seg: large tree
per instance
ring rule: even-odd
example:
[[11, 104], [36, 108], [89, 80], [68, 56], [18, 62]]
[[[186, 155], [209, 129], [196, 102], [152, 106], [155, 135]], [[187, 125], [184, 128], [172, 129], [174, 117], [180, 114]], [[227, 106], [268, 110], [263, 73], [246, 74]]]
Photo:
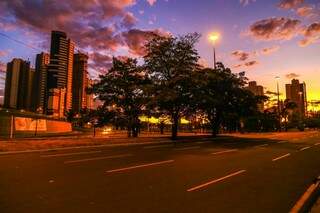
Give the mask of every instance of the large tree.
[[245, 76], [244, 72], [237, 74], [233, 73], [230, 69], [225, 67], [222, 63], [217, 63], [216, 69], [205, 68], [199, 72], [196, 85], [197, 85], [194, 96], [197, 100], [197, 104], [196, 108], [201, 110], [206, 114], [211, 127], [213, 136], [217, 135], [222, 124], [233, 126], [242, 123], [244, 118], [257, 111], [257, 105], [262, 98], [255, 96], [244, 88], [246, 84], [247, 79]]
[[153, 83], [152, 102], [156, 110], [170, 117], [172, 122], [172, 139], [176, 139], [178, 130], [179, 121], [187, 112], [190, 106], [191, 90], [193, 85], [192, 80], [193, 80], [192, 76], [198, 67], [197, 63], [199, 58], [198, 54], [195, 48], [195, 45], [199, 38], [199, 34], [190, 34], [178, 37], [169, 36], [165, 37], [158, 36], [148, 42], [145, 47], [146, 51], [146, 55], [144, 57], [146, 71]]
[[94, 84], [91, 90], [97, 95], [99, 100], [103, 101], [103, 109], [113, 112], [115, 116], [113, 120], [121, 120], [125, 121], [127, 128], [129, 137], [137, 137], [138, 135], [140, 124], [139, 117], [142, 113], [142, 111], [145, 106], [147, 96], [144, 90], [148, 81], [145, 73], [137, 63], [137, 60], [129, 58], [121, 59], [113, 58], [113, 63], [111, 68], [105, 75], [101, 75], [98, 83]]

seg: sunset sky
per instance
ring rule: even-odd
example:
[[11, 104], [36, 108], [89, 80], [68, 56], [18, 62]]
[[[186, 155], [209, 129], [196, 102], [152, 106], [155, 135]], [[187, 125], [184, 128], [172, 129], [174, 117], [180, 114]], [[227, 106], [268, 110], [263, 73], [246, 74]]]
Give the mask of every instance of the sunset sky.
[[61, 30], [67, 32], [68, 36], [76, 42], [78, 49], [87, 52], [90, 57], [90, 76], [95, 77], [109, 67], [113, 55], [124, 55], [134, 57], [139, 57], [144, 53], [140, 46], [152, 33], [180, 35], [192, 32], [199, 32], [202, 36], [197, 48], [201, 57], [201, 63], [212, 66], [212, 47], [208, 40], [208, 34], [213, 31], [219, 32], [222, 36], [217, 45], [217, 58], [231, 68], [235, 72], [245, 71], [250, 80], [255, 80], [268, 90], [275, 91], [276, 85], [275, 76], [280, 76], [281, 91], [284, 92], [284, 84], [289, 82], [294, 77], [306, 82], [309, 101], [320, 98], [320, 0], [172, 0], [74, 0], [70, 1], [60, 0], [1, 0], [0, 8], [0, 96], [3, 96], [5, 73], [5, 64], [13, 58], [17, 57], [30, 60], [34, 64], [35, 54], [44, 51], [49, 52], [50, 30]]

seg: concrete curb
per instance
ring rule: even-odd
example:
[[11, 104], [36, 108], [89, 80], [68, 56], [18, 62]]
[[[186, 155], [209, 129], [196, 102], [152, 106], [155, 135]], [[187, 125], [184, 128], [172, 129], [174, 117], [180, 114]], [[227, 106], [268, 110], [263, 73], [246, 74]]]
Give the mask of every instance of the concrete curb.
[[[150, 142], [143, 142], [123, 143], [104, 144], [98, 145], [89, 145], [64, 147], [60, 147], [47, 149], [37, 149], [31, 150], [11, 151], [7, 151], [1, 152], [0, 150], [0, 156], [6, 155], [19, 154], [35, 153], [44, 152], [56, 151], [63, 150], [83, 149], [93, 148], [108, 147], [116, 147], [129, 146], [148, 145], [166, 144], [168, 143], [175, 144], [175, 141], [169, 140], [162, 140], [164, 141]], [[215, 138], [199, 138], [198, 141], [205, 142], [207, 142], [215, 140]], [[188, 141], [188, 138], [184, 140], [179, 141], [176, 143], [192, 143], [192, 141]]]
[[301, 213], [310, 212], [311, 209], [317, 200], [320, 195], [320, 176], [318, 176], [314, 181], [314, 183], [310, 185], [306, 192], [303, 194], [295, 205], [290, 211], [290, 213]]

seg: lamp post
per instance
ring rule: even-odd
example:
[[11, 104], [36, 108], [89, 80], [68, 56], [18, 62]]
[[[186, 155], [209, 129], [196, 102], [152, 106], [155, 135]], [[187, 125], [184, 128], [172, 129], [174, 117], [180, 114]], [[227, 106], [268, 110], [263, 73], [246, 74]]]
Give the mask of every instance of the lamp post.
[[278, 131], [281, 132], [281, 123], [280, 108], [280, 98], [279, 85], [279, 81], [280, 77], [278, 76], [275, 77], [275, 78], [277, 82], [277, 106], [278, 116], [278, 120], [279, 124], [278, 122], [279, 127]]
[[213, 32], [209, 34], [209, 41], [212, 43], [213, 47], [213, 63], [214, 61], [213, 66], [215, 70], [216, 68], [216, 50], [215, 46], [217, 41], [219, 40], [220, 36], [220, 34], [216, 32]]
[[302, 94], [303, 96], [303, 92], [300, 91], [298, 94], [299, 94], [299, 107], [298, 105], [299, 109], [299, 125], [302, 131], [303, 128], [304, 130], [303, 125], [303, 119], [302, 119], [305, 113], [303, 101]]

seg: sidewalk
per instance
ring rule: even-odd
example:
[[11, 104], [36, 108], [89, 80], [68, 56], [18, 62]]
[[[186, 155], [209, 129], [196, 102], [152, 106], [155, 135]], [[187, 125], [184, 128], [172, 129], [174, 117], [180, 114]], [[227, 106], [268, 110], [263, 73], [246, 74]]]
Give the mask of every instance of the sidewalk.
[[[46, 150], [76, 147], [91, 146], [103, 146], [128, 145], [158, 143], [172, 142], [169, 132], [163, 135], [156, 133], [148, 133], [144, 132], [137, 138], [128, 138], [125, 132], [119, 133], [115, 133], [103, 135], [99, 135], [95, 137], [91, 134], [84, 134], [64, 136], [48, 137], [27, 138], [23, 138], [0, 140], [0, 153], [7, 152], [38, 150]], [[308, 132], [299, 132], [277, 133], [261, 133], [239, 134], [223, 134], [219, 136], [226, 137], [253, 138], [277, 140], [286, 140], [292, 142], [313, 137], [318, 137], [320, 132], [314, 131], [310, 131]], [[178, 133], [179, 142], [188, 142], [188, 141], [212, 139], [210, 134], [190, 133]]]
[[[170, 139], [170, 135], [148, 135], [142, 136], [138, 138], [128, 138], [125, 134], [117, 137], [97, 137], [93, 138], [92, 136], [88, 137], [78, 137], [61, 138], [63, 137], [51, 138], [24, 139], [1, 141], [0, 144], [0, 153], [7, 152], [15, 152], [37, 150], [45, 150], [67, 148], [75, 147], [92, 146], [106, 146], [125, 145], [148, 144], [163, 143], [170, 142], [174, 142]], [[179, 134], [179, 138], [178, 142], [183, 142], [193, 140], [195, 139], [200, 140], [207, 139], [210, 135]]]
[[221, 134], [224, 136], [230, 136], [242, 138], [261, 139], [267, 139], [286, 140], [291, 141], [293, 142], [300, 139], [306, 139], [308, 138], [320, 136], [320, 132], [319, 131], [311, 130], [310, 131], [296, 132], [277, 132], [257, 133], [248, 133], [242, 134], [238, 133], [226, 134]]

